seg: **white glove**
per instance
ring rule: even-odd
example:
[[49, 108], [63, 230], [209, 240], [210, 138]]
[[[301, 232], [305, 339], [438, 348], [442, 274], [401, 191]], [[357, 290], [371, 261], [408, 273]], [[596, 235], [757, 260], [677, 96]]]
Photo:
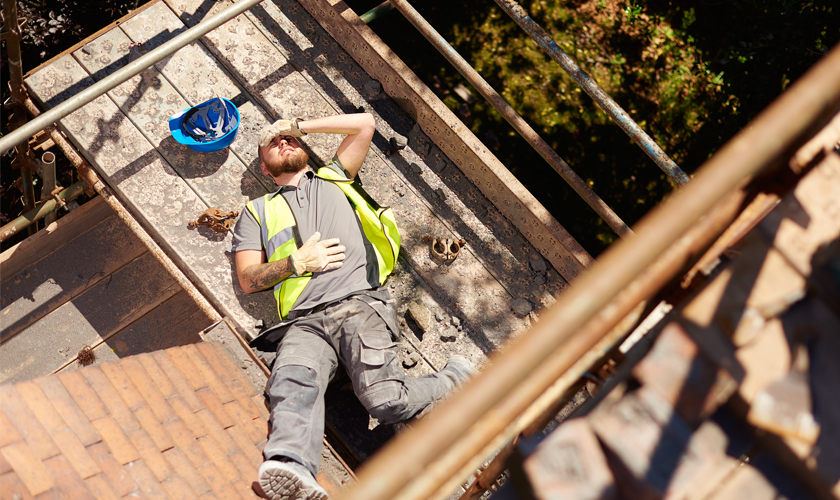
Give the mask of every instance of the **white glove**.
[[307, 272], [322, 272], [340, 268], [345, 257], [344, 251], [347, 250], [345, 246], [339, 244], [340, 240], [336, 238], [320, 241], [321, 236], [321, 232], [315, 232], [301, 247], [290, 256], [292, 265], [297, 276], [300, 276]]
[[261, 147], [267, 147], [275, 137], [282, 136], [300, 137], [307, 134], [298, 127], [299, 117], [294, 120], [278, 120], [263, 129], [259, 145]]

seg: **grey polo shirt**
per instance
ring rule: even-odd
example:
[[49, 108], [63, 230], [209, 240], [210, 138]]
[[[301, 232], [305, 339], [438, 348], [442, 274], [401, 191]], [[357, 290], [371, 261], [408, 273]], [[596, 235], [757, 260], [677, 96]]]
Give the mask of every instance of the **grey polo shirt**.
[[[288, 202], [296, 221], [302, 244], [316, 231], [321, 232], [321, 239], [338, 238], [346, 248], [343, 264], [341, 268], [321, 273], [314, 273], [312, 279], [305, 288], [292, 309], [301, 311], [345, 297], [353, 292], [373, 288], [368, 279], [367, 265], [368, 257], [366, 246], [370, 244], [364, 236], [353, 208], [342, 190], [333, 183], [316, 177], [309, 169], [302, 177], [298, 186], [282, 185], [269, 196], [282, 195]], [[233, 250], [264, 250], [259, 223], [249, 210], [244, 209], [234, 229]], [[336, 159], [328, 166], [347, 179], [347, 174]]]

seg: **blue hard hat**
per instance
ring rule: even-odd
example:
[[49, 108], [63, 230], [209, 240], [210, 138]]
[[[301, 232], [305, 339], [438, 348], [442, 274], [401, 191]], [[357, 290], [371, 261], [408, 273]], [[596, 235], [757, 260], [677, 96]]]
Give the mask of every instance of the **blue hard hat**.
[[214, 97], [198, 105], [170, 116], [169, 125], [171, 134], [176, 141], [189, 147], [197, 152], [214, 152], [229, 146], [237, 136], [240, 117], [237, 107], [227, 99], [219, 97]]

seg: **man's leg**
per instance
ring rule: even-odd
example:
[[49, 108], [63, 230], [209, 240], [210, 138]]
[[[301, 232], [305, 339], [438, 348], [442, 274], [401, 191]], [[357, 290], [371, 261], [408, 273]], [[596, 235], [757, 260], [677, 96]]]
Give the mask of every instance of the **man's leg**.
[[330, 336], [338, 342], [339, 356], [352, 381], [356, 395], [370, 413], [382, 423], [394, 423], [406, 420], [416, 415], [429, 405], [442, 398], [474, 373], [474, 367], [464, 358], [450, 361], [441, 372], [416, 378], [407, 377], [399, 364], [397, 348], [385, 321], [370, 305], [361, 300], [350, 300], [330, 311], [330, 318], [336, 323], [330, 325]]
[[260, 469], [260, 483], [268, 498], [320, 499], [327, 498], [314, 479], [320, 463], [324, 426], [324, 395], [327, 385], [337, 366], [337, 357], [329, 343], [314, 330], [318, 327], [303, 319], [291, 327], [280, 343], [266, 391], [269, 397], [271, 420], [271, 431], [263, 453], [266, 460]]

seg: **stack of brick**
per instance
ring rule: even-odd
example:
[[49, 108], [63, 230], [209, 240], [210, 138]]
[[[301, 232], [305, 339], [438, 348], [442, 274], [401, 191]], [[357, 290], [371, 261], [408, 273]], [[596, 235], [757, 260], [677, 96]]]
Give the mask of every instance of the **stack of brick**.
[[41, 498], [106, 499], [130, 498], [169, 499], [258, 499], [251, 487], [262, 459], [260, 451], [267, 436], [267, 413], [261, 392], [232, 361], [229, 353], [220, 343], [201, 343], [125, 358], [12, 385], [0, 386], [0, 490], [5, 498]]

